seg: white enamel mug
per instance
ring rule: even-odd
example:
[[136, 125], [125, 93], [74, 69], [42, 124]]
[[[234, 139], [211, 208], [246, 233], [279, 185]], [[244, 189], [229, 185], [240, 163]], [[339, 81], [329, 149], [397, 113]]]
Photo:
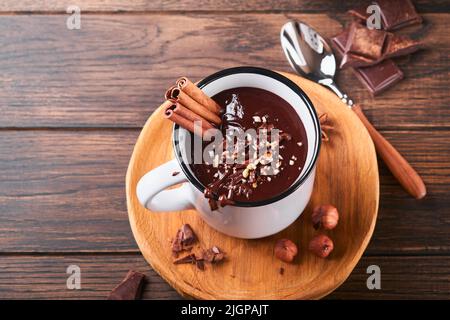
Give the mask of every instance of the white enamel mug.
[[[312, 193], [315, 176], [316, 164], [320, 148], [321, 139], [319, 119], [311, 102], [304, 92], [293, 82], [280, 74], [269, 70], [253, 67], [236, 67], [218, 72], [202, 80], [198, 85], [209, 97], [225, 90], [240, 87], [254, 87], [269, 91], [279, 96], [288, 102], [297, 113], [305, 128], [307, 137], [307, 155], [305, 164], [297, 180], [284, 192], [269, 199], [257, 202], [244, 202], [222, 207], [215, 211], [211, 211], [208, 201], [203, 194], [204, 186], [193, 174], [188, 163], [187, 157], [189, 153], [186, 142], [190, 137], [189, 132], [174, 124], [173, 139], [173, 145], [175, 153], [174, 159], [152, 170], [144, 175], [137, 184], [137, 197], [142, 205], [154, 212], [161, 211], [176, 211], [190, 209], [196, 209], [199, 215], [213, 228], [225, 234], [236, 237], [249, 239], [265, 237], [276, 233], [284, 229], [294, 222], [301, 214], [308, 203]], [[164, 190], [169, 187], [182, 182], [182, 186], [176, 189]]]

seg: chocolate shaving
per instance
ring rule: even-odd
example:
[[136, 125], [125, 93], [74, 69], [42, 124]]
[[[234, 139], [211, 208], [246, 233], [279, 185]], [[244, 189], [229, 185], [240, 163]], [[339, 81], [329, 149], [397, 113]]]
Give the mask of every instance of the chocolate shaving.
[[222, 207], [225, 207], [227, 205], [234, 205], [235, 203], [235, 202], [227, 197], [227, 195], [220, 195], [218, 200], [218, 204]]
[[175, 257], [180, 252], [184, 250], [188, 250], [192, 248], [193, 244], [197, 241], [197, 237], [192, 229], [189, 224], [184, 224], [177, 232], [175, 238], [172, 242], [172, 251]]
[[203, 259], [196, 259], [196, 266], [198, 269], [203, 271], [204, 269], [205, 271], [205, 266], [204, 261]]
[[219, 207], [217, 201], [213, 199], [208, 199], [208, 201], [211, 211], [214, 211], [218, 209]]
[[175, 264], [192, 264], [196, 263], [196, 259], [197, 261], [195, 254], [191, 254], [187, 255], [178, 259], [173, 262]]
[[172, 173], [172, 176], [176, 176], [181, 172], [176, 171]]
[[142, 287], [145, 279], [145, 275], [136, 271], [130, 270], [120, 284], [113, 289], [109, 295], [107, 299], [110, 300], [135, 300], [140, 298], [142, 291]]
[[[260, 136], [247, 138], [240, 142], [238, 149], [237, 151], [234, 146], [234, 141], [223, 139], [223, 144], [224, 152], [217, 158], [222, 160], [217, 164], [212, 166], [217, 168], [215, 179], [205, 186], [204, 195], [208, 200], [211, 211], [217, 210], [228, 205], [233, 205], [236, 203], [235, 199], [239, 197], [245, 197], [249, 200], [255, 189], [265, 182], [271, 181], [272, 177], [267, 178], [272, 172], [267, 172], [276, 166], [273, 170], [274, 175], [278, 174], [283, 168], [279, 169], [281, 167], [282, 159], [277, 163], [273, 163], [279, 159], [271, 156], [274, 149], [278, 148], [283, 149], [283, 143], [293, 140], [290, 133], [279, 131], [278, 141], [273, 141], [272, 133], [272, 129], [276, 129], [268, 115], [260, 116], [254, 115], [254, 120], [257, 125], [256, 131], [262, 132], [258, 130], [267, 131], [263, 138]], [[224, 114], [221, 130], [225, 132], [233, 129], [227, 114]], [[254, 154], [249, 153], [250, 149], [255, 150]], [[239, 163], [235, 163], [238, 158]], [[267, 171], [262, 172], [263, 168]]]

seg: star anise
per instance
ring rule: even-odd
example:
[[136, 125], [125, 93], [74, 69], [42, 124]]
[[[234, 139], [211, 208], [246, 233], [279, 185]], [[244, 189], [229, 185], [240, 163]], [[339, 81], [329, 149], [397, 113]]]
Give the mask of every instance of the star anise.
[[327, 113], [324, 113], [319, 116], [319, 119], [321, 127], [321, 137], [322, 141], [327, 142], [330, 140], [329, 135], [329, 131], [333, 130], [334, 128], [330, 122]]

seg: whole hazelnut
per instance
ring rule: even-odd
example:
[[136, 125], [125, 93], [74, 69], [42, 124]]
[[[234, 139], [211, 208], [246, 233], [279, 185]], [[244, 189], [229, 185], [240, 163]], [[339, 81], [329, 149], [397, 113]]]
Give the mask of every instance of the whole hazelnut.
[[314, 208], [312, 215], [312, 221], [313, 225], [316, 230], [322, 227], [327, 230], [330, 230], [336, 227], [339, 219], [339, 214], [337, 210], [334, 206], [330, 205], [321, 205]]
[[275, 256], [282, 261], [287, 262], [292, 262], [296, 255], [297, 255], [298, 251], [297, 247], [295, 243], [288, 239], [281, 239], [276, 242], [274, 250]]
[[317, 235], [310, 241], [309, 246], [309, 250], [319, 257], [324, 258], [326, 258], [332, 251], [334, 247], [334, 245], [332, 241], [328, 236], [324, 235]]

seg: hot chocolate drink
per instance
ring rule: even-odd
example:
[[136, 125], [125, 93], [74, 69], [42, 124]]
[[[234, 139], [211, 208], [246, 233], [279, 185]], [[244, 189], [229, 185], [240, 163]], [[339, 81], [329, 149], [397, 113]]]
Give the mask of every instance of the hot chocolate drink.
[[[210, 204], [213, 209], [222, 206], [239, 202], [253, 202], [271, 199], [287, 190], [298, 178], [305, 164], [308, 148], [305, 129], [297, 113], [291, 105], [279, 96], [263, 89], [247, 87], [241, 87], [222, 91], [212, 97], [222, 109], [222, 120], [219, 128], [224, 138], [222, 151], [210, 151], [212, 160], [190, 165], [195, 176], [205, 187], [205, 196], [210, 199]], [[240, 133], [243, 138], [240, 144], [236, 135], [230, 137], [230, 133]], [[208, 143], [203, 141], [203, 151], [207, 154]]]

